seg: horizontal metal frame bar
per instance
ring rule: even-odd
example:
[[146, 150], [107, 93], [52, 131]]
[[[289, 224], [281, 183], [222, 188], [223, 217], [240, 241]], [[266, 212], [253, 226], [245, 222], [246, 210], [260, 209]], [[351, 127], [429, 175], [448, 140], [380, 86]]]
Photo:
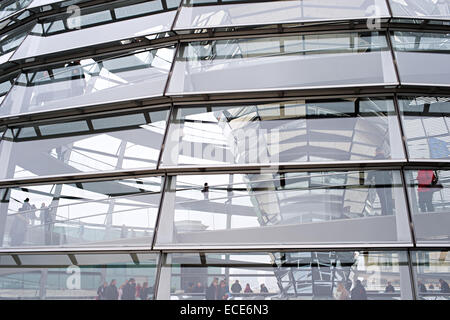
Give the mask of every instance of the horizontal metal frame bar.
[[102, 112], [116, 112], [152, 106], [156, 108], [160, 106], [172, 103], [177, 106], [201, 104], [206, 102], [211, 103], [257, 102], [267, 100], [265, 101], [304, 99], [322, 99], [381, 96], [404, 95], [450, 96], [450, 88], [441, 89], [433, 86], [426, 87], [408, 86], [386, 88], [385, 86], [372, 86], [362, 87], [352, 86], [354, 87], [328, 88], [322, 88], [282, 91], [276, 90], [256, 92], [249, 91], [237, 93], [236, 92], [212, 94], [195, 95], [195, 94], [179, 96], [162, 96], [151, 98], [128, 100], [84, 107], [71, 107], [55, 110], [51, 110], [40, 112], [20, 114], [0, 117], [0, 126], [9, 124], [13, 125], [26, 123], [39, 120], [46, 120], [59, 118], [94, 114]]
[[413, 170], [417, 168], [424, 169], [428, 168], [433, 169], [446, 170], [450, 170], [450, 161], [431, 162], [425, 161], [420, 161], [414, 162], [403, 160], [370, 160], [366, 161], [328, 162], [304, 163], [286, 163], [260, 164], [217, 166], [213, 165], [200, 167], [196, 166], [184, 166], [153, 169], [129, 170], [123, 170], [92, 173], [46, 176], [46, 177], [0, 180], [0, 188], [9, 188], [23, 186], [85, 182], [126, 179], [131, 178], [159, 176], [167, 175], [170, 176], [180, 175], [219, 174], [241, 174], [267, 172], [298, 172], [361, 171], [382, 169], [389, 170]]
[[227, 251], [246, 251], [261, 250], [274, 251], [276, 252], [280, 250], [306, 250], [313, 251], [317, 249], [328, 251], [334, 251], [337, 249], [348, 249], [361, 248], [361, 250], [370, 250], [374, 248], [381, 248], [386, 249], [399, 248], [406, 249], [413, 248], [413, 243], [395, 243], [366, 243], [362, 244], [352, 243], [350, 244], [336, 243], [336, 245], [316, 244], [301, 245], [297, 244], [275, 244], [241, 245], [201, 245], [203, 244], [195, 245], [166, 245], [155, 245], [153, 250], [158, 250], [169, 253], [170, 252], [198, 252], [202, 249], [202, 252]]

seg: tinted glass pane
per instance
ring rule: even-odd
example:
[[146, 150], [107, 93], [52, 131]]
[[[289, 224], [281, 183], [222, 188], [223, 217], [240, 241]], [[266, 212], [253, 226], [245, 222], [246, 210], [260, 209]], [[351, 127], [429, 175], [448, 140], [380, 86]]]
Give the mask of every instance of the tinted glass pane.
[[449, 34], [443, 33], [428, 33], [406, 32], [394, 32], [392, 39], [396, 54], [401, 83], [406, 84], [417, 84], [442, 85], [446, 86], [450, 85], [450, 45]]
[[450, 300], [450, 290], [449, 286], [450, 282], [450, 256], [448, 251], [419, 251], [413, 254], [412, 254], [414, 273], [415, 271], [416, 283], [416, 290], [417, 298], [421, 300]]
[[402, 149], [398, 124], [392, 100], [380, 99], [350, 99], [325, 101], [303, 100], [275, 103], [246, 105], [189, 107], [176, 109], [165, 146], [163, 161], [163, 166], [188, 165], [267, 163], [290, 162], [351, 161], [386, 159], [399, 159], [404, 157]]
[[[0, 299], [8, 299], [83, 300], [149, 300], [153, 298], [158, 258], [157, 254], [147, 254], [143, 260], [133, 261], [128, 254], [128, 259], [124, 259], [121, 254], [98, 254], [92, 255], [84, 255], [83, 262], [72, 263], [67, 255], [20, 255], [21, 267], [15, 265], [3, 266], [0, 278]], [[139, 290], [140, 294], [136, 296], [137, 287], [144, 288]], [[131, 280], [128, 286], [124, 286], [127, 280]], [[76, 254], [76, 258], [81, 256]], [[91, 256], [96, 259], [89, 258]]]
[[[40, 134], [37, 134], [34, 127], [13, 128], [6, 130], [8, 134], [0, 144], [0, 158], [3, 164], [0, 174], [0, 178], [13, 178], [95, 172], [143, 168], [156, 168], [165, 129], [168, 110], [143, 112], [135, 114], [121, 115], [53, 124], [37, 125]], [[156, 114], [154, 121], [145, 119], [149, 115]], [[161, 113], [165, 116], [157, 121]], [[91, 121], [92, 129], [88, 128]]]
[[[170, 285], [159, 282], [158, 299], [174, 299], [239, 300], [288, 299], [364, 300], [412, 299], [408, 265], [405, 252], [392, 252], [332, 251], [330, 252], [281, 252], [259, 253], [239, 253], [169, 254], [166, 262], [163, 266], [161, 276], [166, 281], [170, 281]], [[204, 263], [199, 264], [199, 254]]]
[[157, 245], [163, 247], [169, 245], [196, 247], [219, 246], [223, 247], [255, 245], [263, 247], [269, 245], [334, 245], [356, 243], [390, 243], [410, 241], [410, 234], [399, 171], [363, 171], [361, 172], [325, 172], [238, 174], [176, 176], [172, 177], [164, 198], [164, 204], [157, 236]]
[[10, 93], [4, 101], [0, 109], [0, 115], [10, 115], [76, 107], [157, 96], [162, 94], [170, 67], [174, 49], [170, 47], [140, 52], [124, 57], [120, 57], [102, 60], [85, 59], [72, 62], [63, 66], [57, 66], [43, 70], [22, 74]]
[[67, 14], [49, 18], [37, 24], [31, 35], [26, 39], [11, 60], [17, 60], [69, 50], [76, 50], [83, 47], [91, 46], [152, 35], [159, 38], [165, 36], [165, 32], [170, 31], [176, 12], [164, 10], [161, 0], [143, 2], [135, 1], [113, 1], [104, 5], [82, 8], [78, 16], [72, 17]]
[[93, 246], [97, 247], [138, 246], [150, 247], [159, 204], [161, 181], [160, 177], [144, 178], [94, 182], [85, 182], [73, 184], [60, 184], [20, 187], [8, 189], [8, 195], [5, 201], [1, 203], [0, 209], [5, 219], [1, 226], [3, 238], [1, 239], [3, 247], [26, 247], [45, 246], [50, 247]]
[[183, 44], [176, 60], [168, 92], [172, 94], [259, 90], [308, 88], [312, 87], [396, 83], [396, 79], [391, 56], [387, 49], [385, 36], [377, 33], [345, 33], [343, 34], [330, 34], [266, 38], [221, 40], [202, 42], [195, 42]]
[[389, 0], [392, 11], [394, 16], [403, 17], [412, 17], [434, 19], [450, 19], [450, 0]]
[[447, 147], [450, 142], [450, 98], [440, 97], [430, 97], [418, 96], [416, 97], [400, 97], [399, 103], [407, 146], [409, 157], [413, 159], [450, 159], [450, 149]]
[[407, 171], [408, 187], [412, 214], [417, 243], [450, 243], [450, 208], [448, 208], [448, 202], [450, 199], [450, 171], [444, 170], [436, 170], [425, 169], [414, 171]]
[[2, 19], [28, 6], [33, 0], [6, 0], [1, 2], [0, 7], [0, 19]]
[[[206, 28], [232, 26], [264, 24], [275, 23], [288, 23], [343, 19], [362, 18], [374, 16], [390, 16], [384, 0], [371, 0], [367, 1], [355, 0], [351, 0], [343, 2], [329, 1], [304, 0], [302, 1], [271, 1], [242, 3], [238, 4], [198, 6], [192, 7], [183, 7], [177, 20], [176, 29]], [[213, 3], [217, 1], [209, 1]]]

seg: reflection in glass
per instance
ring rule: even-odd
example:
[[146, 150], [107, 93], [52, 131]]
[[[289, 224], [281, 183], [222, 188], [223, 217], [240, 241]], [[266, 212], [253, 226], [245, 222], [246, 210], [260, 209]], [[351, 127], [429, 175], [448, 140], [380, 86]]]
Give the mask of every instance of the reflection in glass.
[[407, 242], [411, 239], [399, 171], [377, 171], [345, 172], [318, 172], [200, 175], [172, 176], [165, 194], [156, 246], [164, 247], [168, 245], [186, 247], [266, 245], [338, 244]]
[[[74, 254], [75, 262], [70, 260], [68, 255], [19, 255], [20, 266], [16, 265], [13, 260], [9, 258], [8, 263], [2, 263], [2, 271], [0, 277], [0, 300], [7, 299], [36, 300], [119, 300], [153, 300], [158, 254], [138, 254], [134, 253], [122, 254], [96, 254]], [[0, 257], [2, 261], [10, 256], [5, 255]], [[136, 297], [137, 286], [142, 288]], [[128, 281], [130, 285], [124, 285]]]
[[450, 243], [450, 208], [448, 204], [450, 199], [450, 171], [444, 170], [421, 169], [416, 171], [406, 171], [407, 182], [416, 239], [420, 243]]
[[450, 282], [450, 256], [448, 251], [442, 251], [418, 251], [412, 254], [412, 260], [416, 283], [416, 293], [417, 299], [424, 300], [450, 300], [450, 290], [449, 286]]
[[63, 14], [40, 20], [33, 31], [33, 34], [43, 36], [50, 36], [58, 33], [74, 31], [90, 27], [138, 17], [140, 16], [159, 13], [176, 8], [173, 2], [169, 1], [167, 7], [166, 0], [141, 1], [143, 0], [130, 0], [125, 2], [121, 1], [112, 1], [107, 4], [80, 8], [79, 17], [76, 27], [74, 25], [75, 21], [71, 11], [64, 12]]
[[35, 27], [11, 59], [19, 62], [24, 59], [37, 56], [50, 55], [60, 52], [109, 43], [113, 45], [142, 41], [146, 38], [151, 40], [167, 37], [176, 14], [176, 3], [168, 3], [167, 8], [165, 0], [146, 1], [136, 0], [134, 1], [111, 1], [102, 5], [92, 6], [81, 8], [78, 16], [74, 17], [71, 10], [62, 14], [41, 20]]
[[0, 19], [2, 19], [28, 6], [33, 0], [6, 0], [1, 2], [0, 7]]
[[450, 15], [450, 0], [389, 0], [392, 11], [394, 17], [414, 17], [422, 19], [449, 19]]
[[392, 100], [380, 99], [356, 99], [329, 100], [328, 101], [300, 100], [284, 102], [248, 105], [181, 107], [176, 109], [171, 123], [162, 161], [163, 166], [188, 165], [233, 164], [295, 162], [346, 161], [400, 159], [404, 158], [398, 124]]
[[399, 97], [399, 105], [409, 157], [412, 159], [450, 159], [450, 151], [449, 147], [450, 141], [450, 98], [442, 97], [434, 97], [419, 96], [415, 97]]
[[168, 91], [171, 94], [257, 90], [306, 88], [311, 87], [378, 84], [397, 83], [391, 56], [388, 50], [385, 35], [377, 32], [367, 33], [347, 33], [240, 39], [205, 41], [207, 42], [194, 42], [182, 44], [176, 60]]
[[0, 144], [0, 159], [3, 165], [0, 171], [0, 178], [12, 178], [33, 177], [90, 172], [113, 171], [128, 169], [147, 168], [156, 168], [166, 125], [168, 109], [157, 110], [139, 112], [140, 113], [111, 115], [74, 121], [66, 121], [61, 123], [37, 124], [33, 126], [8, 129], [4, 139]]
[[367, 1], [353, 0], [348, 0], [344, 2], [328, 1], [305, 0], [297, 1], [293, 0], [291, 1], [248, 1], [244, 3], [234, 4], [221, 1], [219, 5], [195, 6], [188, 6], [206, 3], [211, 4], [218, 4], [218, 1], [185, 1], [177, 20], [176, 29], [215, 28], [219, 27], [282, 23], [309, 22], [344, 19], [362, 19], [366, 17], [371, 17], [390, 16], [384, 0], [371, 0]]
[[19, 187], [3, 189], [0, 207], [3, 222], [0, 226], [2, 247], [52, 246], [57, 247], [84, 246], [150, 246], [154, 230], [159, 203], [161, 184], [161, 177], [143, 178], [93, 182], [86, 182]]
[[375, 300], [412, 299], [409, 271], [405, 252], [330, 251], [332, 252], [281, 252], [259, 253], [200, 253], [169, 254], [162, 268], [161, 276], [166, 282], [170, 281], [170, 285], [161, 282], [158, 291], [158, 299], [186, 300], [246, 300], [315, 299], [338, 300]]
[[446, 86], [450, 85], [450, 48], [449, 33], [411, 32], [394, 32], [392, 36], [392, 41], [395, 51], [401, 81], [403, 84], [434, 85], [441, 85]]
[[0, 115], [10, 115], [92, 105], [125, 100], [143, 98], [162, 95], [171, 64], [174, 48], [170, 47], [140, 52], [102, 60], [95, 60], [91, 58], [73, 61], [64, 65], [51, 67], [37, 71], [21, 74], [0, 109]]

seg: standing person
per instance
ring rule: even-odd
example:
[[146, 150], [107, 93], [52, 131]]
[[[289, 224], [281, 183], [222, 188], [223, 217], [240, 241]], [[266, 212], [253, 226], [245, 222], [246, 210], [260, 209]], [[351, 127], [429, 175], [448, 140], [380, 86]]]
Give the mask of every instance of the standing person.
[[[392, 175], [390, 171], [386, 170], [380, 170], [376, 171], [370, 171], [367, 178], [368, 181], [374, 180], [377, 194], [381, 205], [381, 215], [389, 215], [393, 208], [392, 187]], [[375, 159], [385, 159], [384, 151], [380, 146], [376, 150], [376, 154]]]
[[120, 300], [124, 300], [123, 297], [125, 285], [126, 287], [128, 284], [128, 280], [125, 280], [125, 281], [120, 287], [118, 291], [118, 299]]
[[247, 283], [245, 289], [244, 288], [244, 293], [253, 293], [253, 291], [250, 287], [249, 283]]
[[360, 280], [356, 280], [355, 286], [354, 287], [351, 291], [351, 299], [354, 300], [367, 300], [367, 296], [366, 291], [362, 284]]
[[102, 282], [104, 283], [100, 285], [97, 291], [97, 300], [105, 300], [106, 289], [108, 286], [107, 282]]
[[105, 289], [104, 296], [106, 300], [118, 300], [119, 296], [119, 294], [118, 290], [116, 286], [116, 281], [114, 278], [110, 283], [110, 285]]
[[136, 289], [135, 296], [136, 298], [140, 298], [140, 295], [142, 288], [140, 284], [137, 284]]
[[420, 294], [421, 293], [426, 293], [427, 291], [427, 289], [425, 285], [420, 281], [418, 281], [418, 286]]
[[40, 221], [43, 228], [45, 243], [47, 245], [53, 244], [52, 243], [53, 221], [53, 218], [50, 211], [50, 208], [45, 205], [45, 203], [41, 203], [40, 214]]
[[434, 174], [433, 170], [418, 170], [417, 180], [418, 182], [418, 189], [417, 187], [418, 195], [419, 207], [422, 212], [430, 212], [434, 211], [434, 207], [432, 202], [433, 194], [432, 184], [434, 179], [436, 178]]
[[350, 294], [349, 293], [342, 282], [339, 282], [336, 290], [335, 297], [336, 300], [347, 300], [350, 298]]
[[209, 287], [207, 288], [206, 293], [206, 300], [217, 300], [218, 294], [218, 280], [219, 279], [215, 278], [214, 279]]
[[35, 224], [35, 220], [37, 220], [36, 212], [37, 210], [36, 206], [33, 204], [31, 205], [30, 206], [30, 210], [31, 210], [28, 214], [29, 220], [32, 226], [33, 225]]
[[447, 282], [442, 279], [439, 279], [440, 287], [442, 293], [450, 293], [450, 288]]
[[141, 300], [147, 300], [149, 295], [149, 291], [148, 282], [144, 282], [142, 287], [140, 291], [140, 296], [139, 296]]
[[18, 209], [20, 211], [15, 215], [12, 223], [10, 232], [11, 242], [11, 246], [21, 246], [25, 239], [29, 222], [28, 215], [27, 211], [31, 210], [31, 206], [29, 203], [29, 198], [26, 198], [23, 203], [22, 207]]
[[267, 293], [269, 292], [267, 288], [263, 282], [260, 286], [260, 293]]
[[227, 299], [229, 295], [229, 290], [227, 285], [226, 284], [225, 280], [221, 280], [220, 283], [218, 290], [218, 299], [221, 300]]
[[392, 286], [391, 282], [387, 282], [387, 285], [385, 289], [385, 293], [393, 293], [395, 292], [395, 288]]
[[204, 195], [204, 200], [208, 200], [209, 198], [209, 188], [208, 183], [205, 182], [204, 185], [203, 189], [201, 191]]
[[235, 281], [231, 287], [231, 292], [234, 293], [240, 293], [242, 290], [242, 288], [239, 282], [239, 280], [235, 280]]
[[200, 281], [193, 287], [192, 292], [193, 293], [204, 293], [205, 291], [205, 289], [202, 283]]
[[128, 282], [123, 288], [122, 300], [135, 300], [136, 294], [136, 283], [134, 278], [130, 278]]

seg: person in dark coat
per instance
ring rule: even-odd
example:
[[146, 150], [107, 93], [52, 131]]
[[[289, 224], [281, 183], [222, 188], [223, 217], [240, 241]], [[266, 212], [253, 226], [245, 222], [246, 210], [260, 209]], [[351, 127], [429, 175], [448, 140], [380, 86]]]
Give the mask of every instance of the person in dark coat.
[[197, 282], [197, 284], [193, 287], [192, 292], [193, 293], [204, 293], [205, 291], [205, 289], [202, 283], [201, 282]]
[[229, 295], [229, 289], [227, 285], [226, 284], [225, 280], [221, 280], [219, 285], [217, 298], [220, 300], [224, 300], [228, 299]]
[[106, 300], [118, 300], [118, 296], [119, 296], [118, 290], [116, 286], [116, 281], [114, 278], [110, 283], [110, 285], [105, 289], [104, 296]]
[[362, 284], [360, 280], [357, 280], [354, 287], [351, 291], [351, 299], [354, 300], [367, 300], [367, 296], [366, 291]]
[[442, 293], [450, 293], [450, 288], [447, 282], [442, 279], [439, 279], [440, 287]]
[[231, 287], [231, 292], [234, 293], [240, 293], [242, 290], [242, 288], [239, 282], [239, 280], [235, 280], [235, 281]]
[[392, 286], [391, 282], [388, 282], [386, 287], [385, 289], [385, 293], [393, 293], [395, 292], [395, 288]]
[[427, 291], [427, 289], [425, 285], [420, 281], [418, 281], [418, 286], [420, 294], [421, 293], [426, 293]]
[[260, 292], [263, 293], [268, 293], [268, 290], [264, 283], [260, 285]]
[[108, 286], [107, 282], [105, 282], [98, 288], [97, 293], [97, 300], [103, 300], [107, 299], [105, 297], [106, 289]]
[[130, 279], [123, 289], [122, 300], [135, 300], [136, 296], [136, 283], [134, 278], [130, 278]]
[[218, 292], [218, 280], [216, 277], [212, 282], [210, 286], [207, 288], [206, 293], [206, 300], [217, 300]]

